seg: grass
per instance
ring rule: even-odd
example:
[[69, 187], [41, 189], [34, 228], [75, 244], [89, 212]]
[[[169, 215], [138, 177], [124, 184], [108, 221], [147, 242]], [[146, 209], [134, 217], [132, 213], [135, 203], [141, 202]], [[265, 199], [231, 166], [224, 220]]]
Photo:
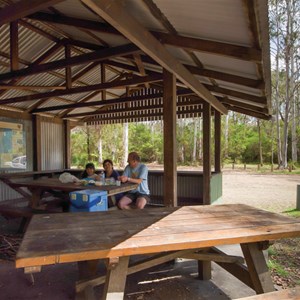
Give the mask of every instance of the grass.
[[279, 275], [282, 277], [287, 277], [289, 274], [290, 273], [286, 271], [283, 266], [278, 263], [277, 262], [273, 260], [269, 260], [267, 264], [269, 268], [269, 269], [274, 271]]
[[268, 267], [272, 270], [274, 270], [279, 276], [283, 277], [287, 277], [289, 276], [289, 272], [286, 271], [283, 266], [282, 266], [276, 262], [274, 261], [269, 261], [268, 263]]
[[291, 217], [300, 218], [300, 211], [296, 209], [291, 209], [293, 210], [288, 210], [283, 212], [285, 213], [289, 216]]
[[[277, 169], [277, 165], [273, 165], [273, 172], [270, 164], [265, 164], [262, 166], [257, 165], [259, 164], [234, 164], [234, 170], [240, 171], [244, 171], [260, 173], [262, 174], [267, 173], [286, 175], [299, 175], [300, 173], [300, 169], [296, 169], [289, 171], [289, 169], [279, 170]], [[222, 169], [233, 170], [233, 164], [231, 163], [227, 163], [222, 166]]]

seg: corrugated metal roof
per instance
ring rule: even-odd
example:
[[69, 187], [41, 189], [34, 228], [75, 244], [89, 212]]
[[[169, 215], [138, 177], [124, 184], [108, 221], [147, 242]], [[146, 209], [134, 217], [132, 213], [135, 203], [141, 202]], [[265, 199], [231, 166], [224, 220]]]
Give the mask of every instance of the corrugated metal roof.
[[[149, 56], [142, 52], [123, 56], [121, 50], [113, 48], [127, 45], [136, 42], [129, 31], [126, 38], [104, 20], [98, 13], [78, 0], [65, 0], [54, 6], [54, 9], [49, 8], [30, 16], [25, 15], [19, 21], [18, 44], [19, 69], [27, 71], [20, 76], [17, 71], [10, 73], [10, 31], [8, 23], [2, 25], [0, 35], [0, 85], [10, 84], [26, 87], [15, 89], [7, 89], [0, 93], [0, 104], [26, 110], [34, 105], [33, 113], [38, 113], [38, 109], [84, 101], [93, 101], [101, 99], [101, 92], [92, 98], [93, 90], [84, 91], [85, 87], [94, 86], [95, 91], [101, 90], [101, 61], [105, 63], [106, 91], [106, 99], [112, 99], [126, 95], [126, 85], [131, 88], [125, 75], [131, 73], [137, 76], [154, 75], [162, 72], [162, 67]], [[145, 32], [167, 33], [168, 41], [161, 37], [157, 37], [161, 44], [176, 61], [186, 66], [211, 94], [219, 96], [218, 101], [230, 109], [242, 110], [245, 114], [265, 118], [270, 117], [270, 81], [268, 35], [268, 29], [262, 25], [267, 23], [267, 0], [248, 2], [237, 0], [153, 0], [152, 5], [150, 1], [128, 0], [112, 3], [119, 6], [119, 11], [130, 15], [132, 20], [136, 20]], [[91, 112], [93, 107], [73, 107], [68, 115], [83, 113], [79, 118], [85, 118], [84, 113]], [[36, 66], [30, 65], [58, 44], [62, 46]], [[66, 68], [69, 64], [71, 70], [72, 86], [70, 90], [66, 90]], [[64, 45], [71, 45], [71, 58], [66, 60]], [[132, 86], [148, 89], [151, 84], [138, 82]], [[40, 100], [36, 96], [28, 101], [21, 101], [21, 97], [40, 94]], [[60, 115], [66, 109], [51, 111], [47, 111], [51, 115]], [[126, 84], [119, 83], [113, 88], [110, 83], [115, 80], [125, 80]], [[7, 7], [8, 1], [0, 0], [0, 7]], [[258, 14], [249, 20], [249, 11]], [[186, 44], [182, 44], [181, 39], [191, 37]], [[115, 114], [114, 119], [122, 120], [122, 115]], [[93, 62], [98, 62], [93, 69], [88, 68]], [[82, 92], [71, 92], [77, 88], [83, 88]], [[177, 89], [187, 86], [180, 84]], [[130, 117], [134, 116], [134, 112], [130, 111]], [[261, 64], [264, 70], [259, 72]], [[250, 30], [257, 26], [257, 31]], [[109, 54], [119, 52], [120, 54], [113, 55]], [[156, 119], [156, 115], [148, 119]], [[233, 48], [240, 45], [243, 48]], [[256, 24], [249, 24], [255, 20]], [[75, 57], [80, 60], [74, 62]], [[65, 119], [69, 116], [63, 114]], [[143, 43], [142, 39], [137, 43]]]

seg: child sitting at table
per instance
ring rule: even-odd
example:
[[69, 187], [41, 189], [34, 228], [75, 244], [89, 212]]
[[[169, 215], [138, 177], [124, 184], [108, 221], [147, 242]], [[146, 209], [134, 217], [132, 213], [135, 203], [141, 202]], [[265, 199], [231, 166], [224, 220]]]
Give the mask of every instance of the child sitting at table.
[[95, 173], [95, 167], [93, 163], [87, 163], [85, 167], [85, 169], [81, 176], [82, 179], [85, 179], [98, 181], [100, 180], [100, 176]]

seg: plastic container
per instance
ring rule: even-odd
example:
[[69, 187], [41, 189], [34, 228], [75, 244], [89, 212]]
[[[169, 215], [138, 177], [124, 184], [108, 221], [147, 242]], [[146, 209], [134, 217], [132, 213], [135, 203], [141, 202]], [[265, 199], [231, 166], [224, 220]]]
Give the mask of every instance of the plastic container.
[[107, 191], [89, 190], [81, 190], [79, 191], [75, 191], [70, 193], [70, 211], [73, 212], [87, 212], [104, 211], [108, 211]]

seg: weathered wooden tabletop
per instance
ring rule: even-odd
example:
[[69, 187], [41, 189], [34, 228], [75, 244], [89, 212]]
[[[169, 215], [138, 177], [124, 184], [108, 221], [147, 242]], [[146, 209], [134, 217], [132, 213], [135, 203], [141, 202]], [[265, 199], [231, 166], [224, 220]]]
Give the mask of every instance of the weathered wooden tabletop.
[[58, 263], [82, 261], [96, 259], [118, 257], [159, 252], [207, 247], [228, 244], [238, 244], [300, 236], [300, 220], [261, 210], [242, 204], [233, 204], [231, 205], [189, 206], [174, 208], [158, 208], [139, 210], [78, 213], [72, 213], [41, 215], [36, 215], [32, 218], [16, 257], [16, 264], [17, 268], [32, 266], [39, 266]]
[[57, 178], [39, 178], [41, 179], [28, 180], [20, 181], [12, 183], [12, 187], [26, 187], [32, 190], [59, 190], [69, 192], [77, 190], [89, 189], [102, 190], [107, 191], [109, 195], [113, 195], [132, 190], [137, 188], [138, 184], [130, 183], [122, 183], [121, 186], [113, 185], [104, 185], [100, 186], [90, 185], [85, 186], [81, 184], [71, 183], [63, 183]]

